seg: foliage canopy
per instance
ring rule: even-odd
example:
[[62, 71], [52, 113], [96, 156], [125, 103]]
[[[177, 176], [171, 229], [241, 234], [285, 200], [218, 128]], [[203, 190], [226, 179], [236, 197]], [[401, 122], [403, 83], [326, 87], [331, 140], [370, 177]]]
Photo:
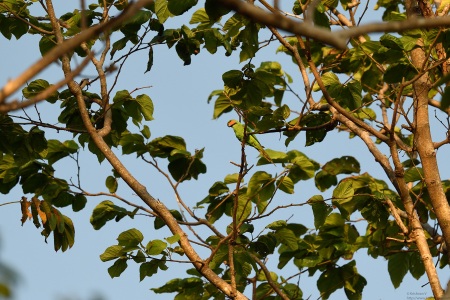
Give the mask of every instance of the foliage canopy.
[[[31, 35], [40, 36], [38, 47], [43, 58], [18, 77], [5, 84], [0, 93], [0, 192], [7, 195], [16, 185], [22, 188], [21, 212], [22, 224], [31, 220], [45, 238], [53, 240], [55, 251], [66, 251], [74, 245], [75, 227], [69, 215], [84, 209], [89, 197], [94, 197], [78, 182], [56, 176], [61, 161], [73, 158], [81, 151], [95, 155], [99, 163], [110, 163], [113, 169], [106, 179], [104, 196], [109, 197], [94, 208], [90, 221], [94, 229], [101, 230], [112, 220], [117, 222], [143, 214], [152, 218], [154, 228], [165, 232], [166, 239], [149, 239], [137, 228], [126, 229], [99, 257], [109, 263], [108, 272], [111, 277], [120, 277], [130, 263], [139, 264], [140, 281], [165, 271], [178, 262], [187, 261], [193, 264], [184, 277], [171, 280], [162, 286], [151, 288], [156, 294], [177, 293], [176, 299], [246, 299], [304, 299], [299, 275], [317, 276], [317, 291], [324, 300], [338, 290], [343, 290], [348, 299], [361, 299], [367, 281], [358, 271], [355, 253], [364, 251], [369, 257], [388, 259], [388, 272], [394, 287], [398, 287], [407, 273], [418, 279], [426, 273], [435, 299], [440, 299], [444, 294], [435, 266], [447, 269], [449, 262], [447, 246], [450, 241], [450, 181], [440, 179], [436, 149], [446, 149], [450, 140], [449, 112], [450, 102], [449, 77], [450, 21], [447, 15], [449, 4], [444, 1], [438, 6], [425, 1], [378, 1], [376, 6], [383, 23], [367, 24], [368, 6], [351, 0], [294, 1], [291, 7], [278, 7], [278, 2], [230, 0], [165, 0], [128, 2], [124, 0], [81, 1], [81, 7], [56, 15], [52, 1], [0, 0], [0, 31], [5, 39], [26, 39]], [[222, 74], [223, 89], [211, 91], [208, 101], [213, 107], [213, 119], [240, 119], [243, 132], [229, 143], [240, 143], [241, 154], [236, 173], [224, 174], [205, 190], [205, 197], [195, 203], [180, 192], [180, 186], [191, 180], [200, 180], [208, 170], [203, 158], [206, 149], [191, 150], [183, 137], [170, 135], [153, 138], [150, 132], [154, 115], [154, 103], [148, 94], [122, 88], [118, 79], [128, 58], [145, 51], [147, 59], [145, 72], [151, 72], [159, 49], [174, 50], [185, 66], [201, 62], [202, 52], [230, 56], [230, 69]], [[319, 163], [291, 145], [305, 135], [305, 147], [324, 147], [331, 132], [339, 132], [341, 141], [357, 138], [364, 142], [366, 155], [374, 158], [386, 174], [386, 178], [376, 178], [360, 169], [359, 158], [347, 155]], [[122, 162], [125, 156], [133, 156], [166, 177], [176, 196], [180, 209], [168, 209], [163, 201], [158, 201]], [[290, 56], [299, 73], [289, 75], [278, 61], [268, 60], [255, 65], [263, 47], [275, 45], [276, 52]], [[256, 161], [250, 156], [246, 142], [261, 135], [278, 143], [285, 151], [264, 148]], [[313, 181], [318, 193], [308, 199], [294, 198], [288, 205], [277, 200], [291, 194], [305, 181]], [[56, 118], [47, 122], [19, 110], [36, 105], [38, 113], [41, 100], [58, 113]], [[301, 208], [313, 216], [313, 224], [308, 224], [296, 217], [273, 220], [272, 214]], [[62, 82], [51, 82], [39, 76], [39, 72], [53, 61], [60, 63]], [[432, 139], [429, 107], [438, 108], [441, 126], [432, 130], [445, 138], [439, 141]], [[134, 203], [117, 195], [119, 185], [129, 187], [140, 199]], [[86, 65], [95, 71], [97, 76], [76, 82]], [[70, 132], [73, 139], [61, 140], [53, 132]], [[185, 24], [172, 28], [166, 26], [173, 18]], [[302, 82], [303, 93], [292, 85], [294, 80]], [[10, 100], [20, 88], [22, 100]], [[268, 259], [276, 261], [276, 266], [267, 265]], [[295, 272], [283, 273], [288, 267]]]

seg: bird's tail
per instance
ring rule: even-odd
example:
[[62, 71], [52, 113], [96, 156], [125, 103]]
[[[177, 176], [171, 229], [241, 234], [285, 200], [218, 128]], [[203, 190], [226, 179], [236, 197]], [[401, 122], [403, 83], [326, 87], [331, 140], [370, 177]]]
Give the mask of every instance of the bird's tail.
[[262, 157], [263, 157], [271, 163], [273, 164], [274, 163], [270, 157], [264, 149], [262, 149], [262, 146], [259, 150], [260, 153]]

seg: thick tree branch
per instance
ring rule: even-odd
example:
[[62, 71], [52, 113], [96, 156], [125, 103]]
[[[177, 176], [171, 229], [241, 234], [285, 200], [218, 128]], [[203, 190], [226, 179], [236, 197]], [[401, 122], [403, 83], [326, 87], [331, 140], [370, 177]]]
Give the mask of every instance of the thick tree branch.
[[223, 5], [228, 7], [240, 14], [252, 20], [252, 21], [271, 26], [296, 34], [303, 36], [310, 37], [341, 49], [345, 49], [347, 42], [346, 38], [338, 34], [334, 34], [329, 31], [320, 28], [310, 24], [302, 23], [281, 15], [282, 14], [274, 14], [266, 11], [245, 1], [237, 0], [219, 0]]
[[[438, 166], [435, 149], [431, 134], [428, 106], [429, 102], [428, 93], [432, 87], [432, 83], [427, 72], [413, 83], [414, 103], [414, 140], [422, 165], [425, 181], [430, 197], [431, 203], [435, 212], [445, 240], [446, 244], [450, 246], [450, 207], [443, 188]], [[412, 50], [411, 55], [412, 63], [416, 68], [420, 68], [425, 62], [427, 58], [423, 48], [419, 47]], [[413, 16], [411, 0], [409, 0], [407, 8], [408, 17]], [[419, 45], [423, 42], [419, 39]]]
[[391, 157], [392, 155], [395, 166], [395, 171], [393, 170], [387, 157], [381, 153], [370, 137], [368, 132], [359, 127], [351, 121], [339, 114], [335, 114], [340, 122], [344, 123], [350, 130], [360, 137], [367, 146], [369, 150], [382, 167], [396, 189], [400, 196], [407, 212], [411, 230], [410, 237], [415, 243], [421, 255], [429, 281], [432, 287], [433, 293], [436, 297], [442, 294], [442, 289], [439, 282], [435, 266], [434, 265], [428, 244], [412, 200], [409, 194], [409, 191], [404, 179], [404, 170], [398, 156], [396, 145], [395, 143], [390, 143]]
[[419, 18], [410, 19], [405, 21], [401, 21], [378, 23], [374, 23], [352, 27], [347, 29], [335, 31], [329, 31], [305, 22], [299, 22], [281, 14], [276, 14], [266, 11], [243, 0], [219, 0], [223, 5], [232, 9], [238, 13], [254, 21], [268, 26], [272, 26], [301, 36], [308, 37], [340, 49], [345, 49], [349, 39], [370, 33], [399, 32], [413, 29], [424, 28], [433, 28], [441, 26], [450, 26], [450, 16], [441, 17], [429, 19]]
[[0, 113], [6, 113], [20, 109], [22, 109], [35, 104], [42, 101], [46, 99], [59, 89], [65, 85], [70, 81], [74, 79], [85, 67], [89, 62], [91, 55], [88, 55], [81, 63], [81, 64], [68, 74], [65, 78], [54, 85], [52, 85], [32, 98], [25, 101], [20, 101], [16, 100], [6, 103], [0, 103]]
[[398, 191], [404, 206], [409, 219], [410, 229], [411, 234], [409, 236], [415, 243], [420, 254], [433, 294], [436, 299], [441, 299], [443, 292], [436, 269], [425, 234], [420, 221], [406, 183], [404, 177], [404, 168], [400, 161], [398, 154], [398, 150], [395, 143], [390, 143], [390, 150], [395, 169], [395, 177], [398, 187]]
[[[243, 294], [237, 291], [235, 296], [230, 285], [210, 269], [208, 265], [204, 263], [191, 244], [186, 233], [182, 229], [176, 220], [165, 205], [150, 195], [145, 186], [140, 183], [128, 170], [109, 147], [92, 124], [84, 100], [81, 90], [78, 84], [73, 81], [69, 81], [68, 86], [73, 95], [76, 97], [80, 113], [83, 123], [87, 130], [89, 135], [94, 143], [103, 154], [120, 176], [137, 195], [165, 222], [173, 234], [178, 234], [180, 237], [179, 243], [194, 266], [202, 275], [225, 294], [238, 300], [248, 299]], [[51, 0], [46, 0], [50, 18], [55, 31], [58, 44], [63, 46], [63, 38], [58, 25]], [[70, 63], [68, 55], [63, 53], [62, 58], [63, 70], [65, 74], [70, 74]], [[141, 5], [145, 4], [149, 1], [140, 1]]]

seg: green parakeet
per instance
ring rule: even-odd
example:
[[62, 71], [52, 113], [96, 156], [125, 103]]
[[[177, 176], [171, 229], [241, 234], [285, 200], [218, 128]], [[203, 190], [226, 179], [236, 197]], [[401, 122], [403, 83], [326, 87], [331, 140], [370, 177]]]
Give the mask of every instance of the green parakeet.
[[[268, 155], [263, 149], [264, 148], [257, 139], [254, 135], [250, 134], [251, 135], [247, 135], [247, 139], [246, 144], [258, 150], [262, 156], [268, 160], [268, 161], [272, 162], [272, 161]], [[227, 124], [228, 127], [232, 127], [235, 133], [237, 139], [242, 142], [242, 141], [244, 137], [244, 125], [240, 123], [236, 120], [229, 120]]]

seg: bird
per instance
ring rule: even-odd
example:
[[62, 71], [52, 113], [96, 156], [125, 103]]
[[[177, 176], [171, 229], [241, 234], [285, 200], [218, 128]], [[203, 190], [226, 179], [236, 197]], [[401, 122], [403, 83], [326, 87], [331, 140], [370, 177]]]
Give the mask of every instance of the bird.
[[[270, 162], [272, 162], [268, 154], [264, 151], [263, 147], [258, 140], [253, 134], [247, 134], [246, 139], [246, 144], [254, 148], [260, 152], [260, 154]], [[233, 128], [234, 131], [237, 139], [242, 142], [244, 138], [244, 125], [240, 123], [236, 120], [233, 119], [227, 122], [227, 126]]]

